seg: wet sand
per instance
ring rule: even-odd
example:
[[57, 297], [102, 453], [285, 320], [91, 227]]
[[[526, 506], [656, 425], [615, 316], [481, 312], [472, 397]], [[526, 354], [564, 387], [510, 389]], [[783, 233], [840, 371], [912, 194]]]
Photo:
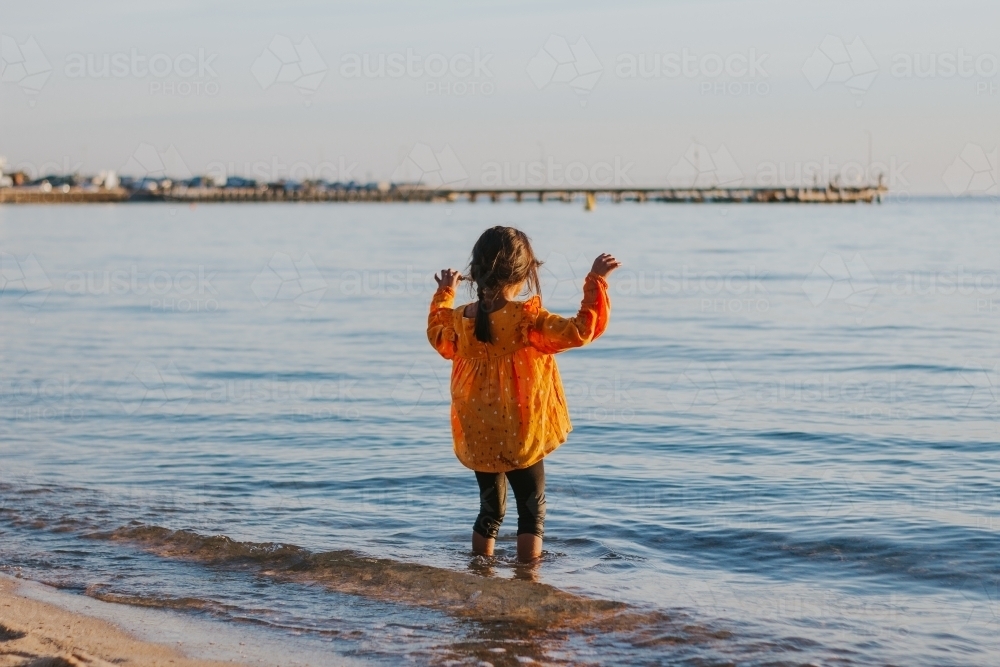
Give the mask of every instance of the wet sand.
[[112, 667], [116, 665], [133, 665], [147, 667], [231, 667], [237, 663], [189, 659], [171, 647], [139, 640], [121, 629], [103, 620], [65, 610], [50, 604], [19, 595], [17, 581], [0, 576], [0, 667]]

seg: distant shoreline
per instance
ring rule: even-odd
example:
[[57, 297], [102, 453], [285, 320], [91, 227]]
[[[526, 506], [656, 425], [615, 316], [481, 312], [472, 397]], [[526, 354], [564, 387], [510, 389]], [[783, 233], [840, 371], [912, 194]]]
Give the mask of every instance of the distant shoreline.
[[435, 188], [400, 185], [377, 187], [199, 187], [175, 186], [159, 187], [156, 183], [139, 189], [60, 187], [19, 186], [0, 188], [0, 203], [31, 204], [152, 202], [185, 203], [240, 202], [429, 203], [488, 200], [492, 202], [583, 202], [589, 211], [600, 201], [618, 203], [868, 203], [881, 202], [889, 190], [883, 185], [788, 187], [639, 187], [617, 188], [582, 187], [566, 188]]

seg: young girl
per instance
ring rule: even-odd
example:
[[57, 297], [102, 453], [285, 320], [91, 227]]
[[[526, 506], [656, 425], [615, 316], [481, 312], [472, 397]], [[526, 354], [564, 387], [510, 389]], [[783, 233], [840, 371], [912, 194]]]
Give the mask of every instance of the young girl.
[[[475, 473], [480, 490], [480, 511], [473, 528], [472, 545], [475, 554], [491, 556], [506, 507], [506, 479], [510, 480], [518, 509], [517, 554], [521, 562], [531, 562], [541, 556], [545, 507], [543, 458], [564, 442], [571, 428], [564, 393], [554, 355], [569, 348], [584, 346], [600, 336], [607, 327], [610, 309], [606, 276], [621, 264], [609, 254], [598, 256], [584, 282], [582, 306], [575, 317], [568, 319], [549, 313], [541, 307], [537, 260], [526, 235], [515, 228], [498, 226], [486, 230], [473, 247], [468, 279], [452, 269], [442, 269], [430, 309], [427, 334], [431, 345], [446, 359], [453, 360], [451, 421], [456, 457]], [[463, 278], [475, 284], [478, 301], [453, 309], [456, 285]], [[513, 301], [527, 286], [534, 295], [526, 301]]]

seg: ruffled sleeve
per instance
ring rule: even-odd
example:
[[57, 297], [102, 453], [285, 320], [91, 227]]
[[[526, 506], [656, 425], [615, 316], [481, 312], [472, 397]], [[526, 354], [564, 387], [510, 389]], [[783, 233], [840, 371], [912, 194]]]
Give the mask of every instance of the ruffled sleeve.
[[446, 359], [453, 359], [456, 353], [458, 336], [453, 325], [452, 311], [455, 294], [454, 288], [448, 287], [441, 287], [433, 295], [428, 318], [427, 336], [430, 343], [440, 355]]
[[539, 297], [533, 297], [524, 304], [524, 317], [521, 324], [522, 335], [526, 343], [542, 353], [553, 354], [572, 348], [586, 345], [602, 335], [607, 327], [610, 314], [610, 300], [608, 294], [608, 285], [605, 279], [592, 272], [587, 275], [584, 283], [581, 307], [577, 315], [571, 318], [565, 318], [542, 309]]

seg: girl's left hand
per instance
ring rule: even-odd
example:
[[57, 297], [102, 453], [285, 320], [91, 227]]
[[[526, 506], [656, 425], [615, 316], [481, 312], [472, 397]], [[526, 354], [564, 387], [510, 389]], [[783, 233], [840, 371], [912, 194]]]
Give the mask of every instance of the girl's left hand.
[[603, 253], [595, 259], [591, 271], [597, 275], [605, 278], [613, 271], [621, 266], [621, 263], [609, 253]]
[[436, 273], [434, 277], [439, 288], [446, 287], [455, 288], [462, 277], [459, 271], [452, 269], [443, 269], [440, 273], [440, 277]]

